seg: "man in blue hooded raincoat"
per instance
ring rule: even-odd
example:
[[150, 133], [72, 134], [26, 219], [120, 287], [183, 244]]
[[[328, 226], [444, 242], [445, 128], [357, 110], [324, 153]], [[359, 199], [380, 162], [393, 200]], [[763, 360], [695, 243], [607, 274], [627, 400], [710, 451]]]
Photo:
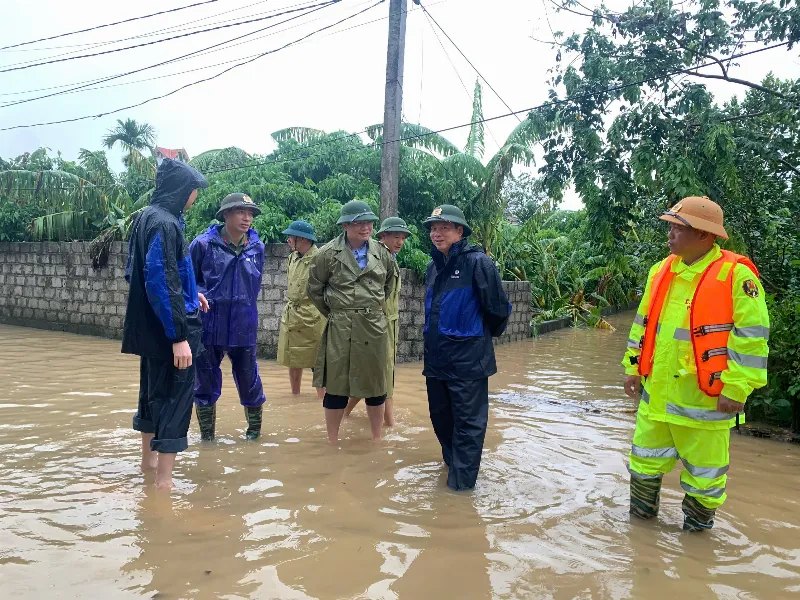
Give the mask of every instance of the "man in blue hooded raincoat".
[[265, 248], [257, 233], [251, 226], [253, 220], [261, 211], [248, 195], [233, 192], [224, 198], [215, 218], [224, 224], [213, 225], [191, 243], [190, 251], [199, 293], [209, 303], [209, 309], [203, 316], [203, 329], [202, 340], [207, 352], [197, 361], [195, 392], [196, 411], [202, 439], [210, 442], [215, 437], [216, 403], [221, 394], [222, 382], [221, 361], [226, 353], [232, 364], [233, 376], [247, 420], [246, 438], [257, 439], [260, 435], [265, 397], [256, 359], [258, 319], [257, 302], [261, 287]]
[[179, 161], [164, 159], [156, 171], [156, 183], [150, 204], [136, 217], [131, 230], [126, 278], [130, 285], [123, 331], [122, 352], [141, 356], [139, 404], [132, 427], [142, 434], [142, 471], [156, 470], [156, 487], [172, 488], [172, 472], [177, 453], [188, 448], [187, 434], [191, 418], [194, 375], [194, 363], [202, 352], [200, 308], [204, 305], [198, 295], [193, 268], [183, 230], [182, 213], [194, 203], [199, 188], [207, 187], [207, 181], [198, 171]]

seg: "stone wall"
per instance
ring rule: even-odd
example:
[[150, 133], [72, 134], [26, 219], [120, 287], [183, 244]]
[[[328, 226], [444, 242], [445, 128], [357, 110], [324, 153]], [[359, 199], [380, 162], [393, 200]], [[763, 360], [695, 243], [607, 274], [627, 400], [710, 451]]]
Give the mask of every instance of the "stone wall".
[[[112, 245], [107, 266], [97, 271], [92, 268], [87, 242], [0, 243], [0, 322], [4, 323], [114, 338], [121, 338], [127, 295], [127, 285], [124, 279], [124, 272], [127, 250], [123, 243], [117, 242]], [[258, 303], [260, 322], [258, 334], [259, 354], [267, 359], [276, 356], [280, 317], [287, 287], [286, 260], [289, 251], [287, 245], [267, 244], [262, 288]], [[412, 271], [403, 270], [403, 285], [401, 297], [399, 362], [420, 361], [423, 353], [422, 332], [424, 321], [424, 286]], [[530, 335], [529, 283], [525, 282], [503, 282], [514, 310], [509, 327], [498, 343], [520, 340]]]

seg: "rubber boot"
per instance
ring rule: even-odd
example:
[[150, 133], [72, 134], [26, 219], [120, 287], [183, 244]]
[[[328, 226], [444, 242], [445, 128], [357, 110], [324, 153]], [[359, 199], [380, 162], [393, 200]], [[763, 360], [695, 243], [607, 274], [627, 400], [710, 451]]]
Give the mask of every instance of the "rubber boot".
[[246, 438], [250, 440], [259, 439], [261, 430], [263, 406], [259, 406], [257, 407], [245, 407], [245, 413], [248, 426], [246, 433]]
[[648, 479], [641, 479], [632, 475], [630, 482], [630, 514], [642, 519], [649, 519], [657, 516], [659, 511], [661, 486], [663, 477]]
[[683, 531], [698, 532], [710, 529], [714, 526], [715, 509], [711, 509], [703, 506], [697, 499], [687, 494], [684, 498], [682, 505], [682, 509], [684, 513], [684, 518]]
[[216, 405], [215, 404], [208, 406], [197, 406], [196, 408], [197, 420], [199, 425], [202, 441], [213, 441], [215, 437]]

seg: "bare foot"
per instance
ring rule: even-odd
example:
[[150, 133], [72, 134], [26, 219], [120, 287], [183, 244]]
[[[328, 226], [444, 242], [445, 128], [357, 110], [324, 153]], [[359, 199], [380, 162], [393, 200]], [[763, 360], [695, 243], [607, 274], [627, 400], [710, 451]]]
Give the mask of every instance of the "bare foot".
[[171, 477], [168, 479], [161, 480], [157, 479], [154, 486], [158, 489], [169, 490], [173, 489], [174, 485]]
[[395, 425], [396, 423], [395, 419], [393, 417], [389, 417], [384, 419], [384, 427], [391, 427]]

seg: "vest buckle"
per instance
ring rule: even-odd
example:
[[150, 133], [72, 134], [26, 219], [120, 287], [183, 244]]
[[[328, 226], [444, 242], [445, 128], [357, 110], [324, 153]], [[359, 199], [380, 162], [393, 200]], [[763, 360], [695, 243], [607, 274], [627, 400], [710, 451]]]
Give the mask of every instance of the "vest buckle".
[[709, 378], [709, 386], [713, 386], [715, 381], [721, 379], [721, 376], [722, 372], [712, 372]]
[[631, 356], [629, 358], [631, 365], [637, 365], [639, 362], [639, 357], [637, 356]]

